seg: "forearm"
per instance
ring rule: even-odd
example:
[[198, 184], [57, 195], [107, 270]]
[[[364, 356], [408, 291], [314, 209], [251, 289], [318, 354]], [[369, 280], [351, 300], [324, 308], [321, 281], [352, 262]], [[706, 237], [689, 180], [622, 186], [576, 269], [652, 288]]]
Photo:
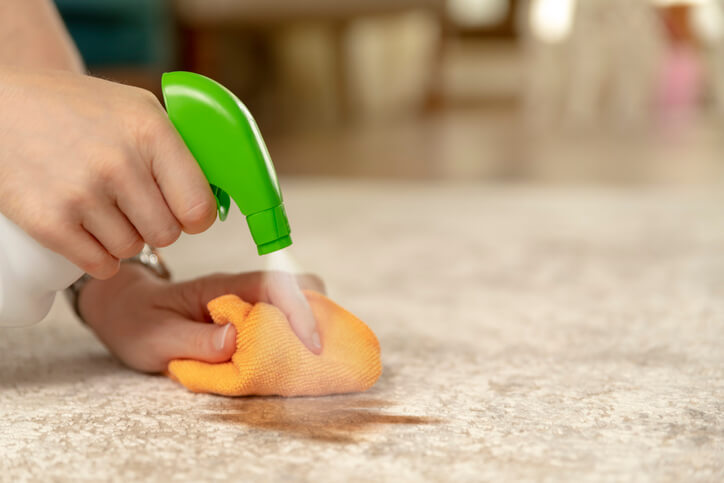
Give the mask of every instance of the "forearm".
[[0, 64], [35, 69], [56, 69], [82, 73], [84, 69], [83, 62], [54, 5], [51, 0], [1, 0], [0, 5]]

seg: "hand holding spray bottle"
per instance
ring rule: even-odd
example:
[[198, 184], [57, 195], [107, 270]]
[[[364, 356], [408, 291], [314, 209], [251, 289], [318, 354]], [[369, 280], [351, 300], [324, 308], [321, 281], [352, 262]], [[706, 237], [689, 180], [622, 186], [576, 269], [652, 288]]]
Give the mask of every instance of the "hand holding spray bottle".
[[[249, 228], [260, 255], [271, 253], [291, 245], [290, 229], [273, 165], [256, 123], [246, 107], [228, 90], [216, 82], [201, 75], [185, 72], [165, 73], [162, 80], [163, 93], [169, 117], [202, 169], [215, 194], [220, 220], [226, 219], [231, 197], [246, 217]], [[42, 246], [11, 221], [0, 214], [0, 326], [23, 326], [37, 323], [48, 314], [57, 292], [66, 288], [81, 276], [83, 272], [62, 256]]]

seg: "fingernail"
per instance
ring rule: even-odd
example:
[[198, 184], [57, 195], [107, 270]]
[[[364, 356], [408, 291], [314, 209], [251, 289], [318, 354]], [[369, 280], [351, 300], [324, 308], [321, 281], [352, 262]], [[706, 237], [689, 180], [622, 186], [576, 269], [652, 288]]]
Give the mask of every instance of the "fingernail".
[[228, 323], [222, 327], [224, 328], [219, 329], [214, 336], [214, 346], [217, 351], [221, 351], [224, 349], [227, 335], [231, 327], [232, 323]]
[[315, 331], [312, 336], [312, 344], [315, 349], [321, 349], [321, 342], [320, 338], [319, 333]]

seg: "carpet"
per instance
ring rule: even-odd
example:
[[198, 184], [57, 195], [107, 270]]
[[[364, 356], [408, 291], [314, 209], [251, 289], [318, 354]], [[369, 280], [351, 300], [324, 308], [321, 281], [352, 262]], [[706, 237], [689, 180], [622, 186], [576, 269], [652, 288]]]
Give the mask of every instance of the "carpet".
[[[60, 297], [47, 321], [31, 328], [0, 330], [0, 481], [210, 481], [233, 480], [296, 481], [720, 481], [724, 479], [724, 201], [718, 194], [666, 189], [560, 188], [288, 179], [282, 183], [293, 232], [295, 254], [301, 266], [324, 277], [331, 297], [365, 321], [380, 338], [384, 371], [376, 386], [362, 394], [317, 398], [229, 398], [193, 394], [167, 378], [134, 373], [115, 361], [83, 326], [75, 321]], [[214, 272], [261, 268], [242, 217], [235, 214], [203, 235], [185, 237], [164, 252], [178, 279]]]

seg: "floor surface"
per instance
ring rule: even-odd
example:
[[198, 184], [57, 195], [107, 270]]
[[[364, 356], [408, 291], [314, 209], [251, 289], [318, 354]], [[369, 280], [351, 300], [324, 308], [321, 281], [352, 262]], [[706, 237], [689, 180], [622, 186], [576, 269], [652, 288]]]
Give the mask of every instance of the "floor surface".
[[[64, 303], [57, 304], [49, 319], [34, 328], [0, 331], [0, 480], [220, 481], [224, 480], [311, 481], [721, 481], [724, 477], [724, 228], [722, 197], [715, 192], [672, 189], [492, 187], [484, 185], [338, 181], [283, 179], [299, 263], [325, 277], [331, 297], [369, 323], [381, 341], [384, 372], [377, 385], [364, 394], [317, 398], [228, 398], [192, 394], [167, 378], [133, 373], [112, 359], [90, 333], [70, 316]], [[260, 266], [242, 219], [235, 214], [206, 234], [185, 238], [165, 252], [179, 279], [219, 270], [245, 270]]]

